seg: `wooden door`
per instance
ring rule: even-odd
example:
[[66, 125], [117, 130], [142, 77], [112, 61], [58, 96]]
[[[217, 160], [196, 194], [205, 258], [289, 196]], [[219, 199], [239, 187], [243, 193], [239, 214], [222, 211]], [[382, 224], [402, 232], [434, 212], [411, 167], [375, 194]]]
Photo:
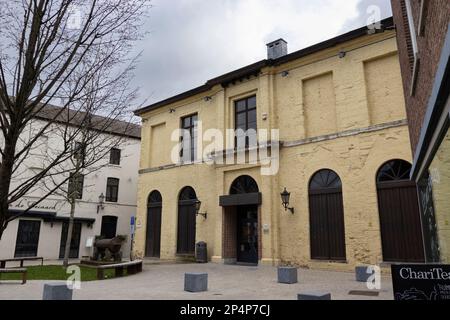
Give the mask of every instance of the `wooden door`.
[[161, 226], [162, 206], [153, 206], [148, 208], [147, 221], [147, 227], [146, 250], [146, 257], [153, 257], [160, 258], [161, 234]]
[[309, 193], [310, 223], [310, 232], [311, 258], [319, 260], [342, 261], [346, 261], [345, 237], [344, 214], [341, 181], [337, 174], [330, 170], [321, 170], [312, 178]]
[[178, 204], [178, 225], [177, 232], [178, 230], [177, 243], [177, 253], [180, 254], [195, 255], [196, 224], [196, 214], [195, 203], [197, 199], [195, 191], [191, 187], [186, 187], [181, 191]]
[[162, 202], [162, 197], [159, 191], [155, 191], [151, 192], [148, 199], [147, 223], [146, 246], [146, 256], [149, 257], [160, 258], [161, 236]]
[[381, 168], [377, 180], [378, 200], [379, 210], [383, 257], [384, 261], [389, 262], [424, 262], [424, 253], [420, 215], [417, 193], [417, 187], [415, 183], [409, 180], [410, 164], [401, 160], [397, 160], [388, 163]]

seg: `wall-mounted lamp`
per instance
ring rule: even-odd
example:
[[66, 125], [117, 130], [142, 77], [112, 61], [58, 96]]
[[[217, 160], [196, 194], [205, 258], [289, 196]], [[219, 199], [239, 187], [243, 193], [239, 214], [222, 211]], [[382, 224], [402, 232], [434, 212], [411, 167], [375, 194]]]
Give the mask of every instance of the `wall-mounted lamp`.
[[289, 206], [290, 196], [290, 191], [289, 193], [285, 187], [284, 190], [281, 194], [282, 204], [285, 209], [285, 211], [289, 210], [293, 215], [294, 213], [294, 208], [290, 208]]
[[176, 112], [176, 110], [172, 108], [170, 110], [169, 108], [169, 113], [171, 113], [171, 114]]
[[346, 52], [344, 51], [340, 51], [339, 54], [339, 58], [341, 58], [341, 59], [345, 57], [346, 56]]
[[281, 74], [282, 77], [287, 77], [289, 75], [289, 71], [283, 71]]
[[102, 192], [98, 199], [97, 212], [98, 215], [99, 211], [104, 209], [104, 205], [105, 197], [103, 194]]
[[206, 96], [205, 98], [204, 96], [204, 101], [207, 102], [213, 99], [212, 98], [211, 96]]
[[197, 216], [200, 215], [204, 217], [204, 219], [207, 219], [207, 212], [203, 213], [200, 213], [201, 203], [201, 201], [197, 199], [195, 203], [196, 214]]

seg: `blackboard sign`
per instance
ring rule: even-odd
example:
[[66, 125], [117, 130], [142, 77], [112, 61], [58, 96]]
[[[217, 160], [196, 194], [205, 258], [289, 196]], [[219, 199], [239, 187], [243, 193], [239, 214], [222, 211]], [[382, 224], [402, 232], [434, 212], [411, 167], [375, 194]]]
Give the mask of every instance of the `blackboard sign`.
[[450, 265], [436, 265], [438, 264], [428, 265], [423, 264], [421, 265], [391, 265], [394, 296], [394, 300], [424, 300], [428, 301], [445, 300], [450, 300]]

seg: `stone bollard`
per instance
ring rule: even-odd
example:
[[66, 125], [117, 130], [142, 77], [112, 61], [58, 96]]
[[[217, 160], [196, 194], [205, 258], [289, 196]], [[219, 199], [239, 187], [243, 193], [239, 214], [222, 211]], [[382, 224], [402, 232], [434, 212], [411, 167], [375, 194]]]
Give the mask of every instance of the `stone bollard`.
[[185, 276], [185, 280], [184, 289], [185, 291], [194, 293], [203, 292], [208, 290], [208, 274], [206, 273], [186, 273]]
[[293, 284], [298, 283], [298, 272], [297, 268], [289, 267], [278, 267], [278, 283], [287, 284]]
[[356, 267], [355, 268], [355, 273], [356, 281], [359, 282], [367, 282], [369, 278], [370, 277], [374, 274], [374, 270], [373, 269], [370, 273], [367, 266], [358, 266]]
[[43, 300], [72, 300], [73, 290], [69, 289], [66, 284], [67, 283], [61, 284], [63, 283], [53, 283], [51, 284], [44, 284], [43, 296]]
[[330, 293], [316, 292], [306, 292], [298, 294], [298, 300], [305, 301], [324, 300], [331, 300], [331, 295]]

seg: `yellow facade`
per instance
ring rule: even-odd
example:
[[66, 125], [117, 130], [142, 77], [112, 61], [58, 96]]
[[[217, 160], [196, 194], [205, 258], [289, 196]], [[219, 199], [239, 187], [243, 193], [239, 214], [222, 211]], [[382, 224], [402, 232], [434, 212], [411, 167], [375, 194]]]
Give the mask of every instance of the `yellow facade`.
[[[238, 81], [225, 87], [215, 86], [211, 90], [142, 114], [143, 121], [141, 163], [138, 190], [137, 230], [134, 247], [135, 256], [141, 257], [145, 255], [148, 195], [155, 189], [162, 194], [161, 260], [177, 260], [177, 224], [178, 196], [184, 186], [192, 186], [202, 203], [201, 211], [208, 211], [207, 220], [198, 215], [196, 222], [196, 241], [205, 241], [208, 246], [208, 256], [214, 262], [224, 262], [224, 238], [223, 225], [224, 209], [219, 204], [219, 196], [228, 195], [232, 182], [241, 175], [249, 175], [257, 182], [262, 196], [262, 204], [259, 208], [260, 264], [276, 265], [281, 263], [320, 268], [349, 269], [359, 264], [377, 264], [383, 261], [377, 198], [376, 177], [379, 168], [386, 162], [393, 159], [403, 159], [411, 162], [411, 153], [395, 36], [394, 32], [363, 36], [347, 42], [277, 66], [265, 67], [259, 75]], [[180, 127], [180, 118], [197, 112], [203, 131], [214, 128], [223, 130], [234, 127], [234, 101], [256, 94], [258, 129], [280, 129], [280, 173], [272, 176], [261, 175], [260, 165], [209, 165], [205, 164], [173, 165], [170, 159], [171, 150], [178, 143], [171, 141], [171, 133]], [[338, 173], [342, 181], [345, 225], [346, 263], [311, 260], [310, 252], [308, 188], [311, 177], [320, 169], [330, 169]], [[295, 214], [291, 214], [282, 207], [280, 193], [285, 186], [291, 193], [290, 206], [295, 207]], [[347, 52], [344, 58], [338, 56], [341, 50]], [[213, 97], [209, 101], [205, 96]]]

